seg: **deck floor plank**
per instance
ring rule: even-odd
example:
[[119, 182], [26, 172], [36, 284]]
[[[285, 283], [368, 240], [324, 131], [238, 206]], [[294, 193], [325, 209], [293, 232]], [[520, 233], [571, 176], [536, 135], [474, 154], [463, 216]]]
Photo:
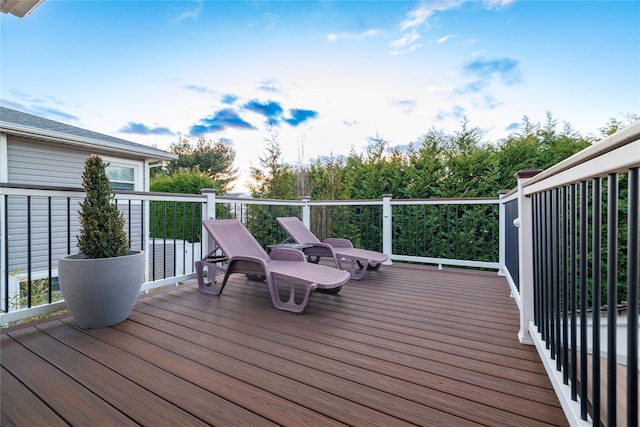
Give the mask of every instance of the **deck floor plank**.
[[[137, 424], [99, 397], [89, 391], [64, 372], [58, 369], [40, 356], [34, 353], [13, 339], [6, 339], [3, 335], [2, 346], [2, 366], [23, 383], [34, 393], [32, 398], [44, 401], [54, 412], [71, 425], [110, 425], [133, 426]], [[84, 359], [73, 351], [66, 351], [60, 356], [68, 358], [69, 362], [78, 365], [91, 362]], [[19, 337], [28, 335], [35, 338], [42, 338], [42, 334], [38, 331], [25, 329], [12, 335]], [[2, 411], [5, 412], [4, 397]], [[25, 411], [21, 406], [20, 410]]]
[[2, 399], [2, 411], [0, 421], [0, 425], [7, 427], [23, 425], [41, 426], [46, 425], [52, 427], [64, 426], [69, 425], [53, 411], [42, 401], [38, 399], [34, 399], [31, 390], [28, 388], [10, 373], [3, 368], [0, 373], [0, 384]]
[[[568, 425], [535, 349], [517, 342], [519, 316], [505, 280], [492, 272], [396, 264], [368, 273], [362, 281], [349, 281], [338, 295], [314, 292], [304, 314], [297, 315], [273, 309], [266, 285], [234, 274], [221, 296], [202, 294], [192, 282], [141, 297], [128, 320], [110, 328], [81, 331], [70, 316], [2, 332], [2, 425], [35, 425], [32, 418], [19, 419], [20, 411], [30, 410], [63, 424], [124, 425], [332, 425], [519, 426]], [[73, 405], [63, 403], [63, 398], [75, 400]]]

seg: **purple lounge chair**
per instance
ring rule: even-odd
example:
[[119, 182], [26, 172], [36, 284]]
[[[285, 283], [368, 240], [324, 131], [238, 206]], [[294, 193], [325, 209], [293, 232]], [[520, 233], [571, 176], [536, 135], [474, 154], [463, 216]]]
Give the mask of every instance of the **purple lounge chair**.
[[[316, 289], [323, 289], [330, 293], [337, 293], [343, 284], [349, 280], [349, 273], [328, 267], [308, 263], [304, 254], [296, 249], [276, 247], [268, 254], [240, 221], [235, 219], [224, 220], [203, 220], [203, 226], [215, 241], [216, 247], [202, 260], [195, 262], [199, 288], [201, 292], [219, 295], [225, 286], [230, 275], [234, 273], [244, 273], [247, 277], [264, 279], [268, 286], [273, 305], [279, 309], [296, 313], [302, 313], [306, 307], [311, 292]], [[288, 301], [282, 301], [279, 295], [277, 284], [280, 280], [290, 284]], [[224, 278], [220, 286], [216, 287], [214, 276], [217, 269], [225, 270]], [[211, 256], [217, 249], [221, 250], [226, 258], [226, 266], [220, 266], [220, 260]], [[305, 288], [305, 293], [301, 302], [294, 301], [296, 286]], [[204, 283], [204, 267], [209, 267], [211, 283]]]
[[335, 264], [336, 268], [342, 270], [342, 260], [350, 261], [350, 272], [351, 278], [358, 280], [363, 278], [367, 270], [376, 270], [380, 267], [382, 263], [388, 260], [388, 255], [378, 252], [369, 250], [354, 248], [350, 240], [339, 238], [327, 238], [322, 242], [296, 217], [280, 217], [275, 220], [289, 233], [289, 235], [296, 243], [301, 244], [311, 245], [311, 247], [303, 249], [304, 253], [309, 257], [331, 257]]

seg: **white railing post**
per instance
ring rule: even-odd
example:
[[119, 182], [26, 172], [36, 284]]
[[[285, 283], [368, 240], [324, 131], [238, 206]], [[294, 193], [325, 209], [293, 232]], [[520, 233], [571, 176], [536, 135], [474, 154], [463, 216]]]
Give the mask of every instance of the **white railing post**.
[[[9, 238], [9, 236], [5, 235], [5, 222], [8, 218], [5, 218], [5, 198], [0, 195], [0, 242], [1, 248], [0, 252], [3, 256], [0, 256], [0, 301], [2, 305], [0, 308], [3, 309], [5, 304], [10, 298], [10, 294], [5, 294], [6, 285], [5, 280], [5, 273], [6, 269], [4, 252], [6, 241], [4, 240]], [[0, 133], [0, 182], [4, 183], [8, 182], [8, 165], [7, 161], [8, 157], [8, 146], [6, 133]]]
[[391, 265], [392, 263], [391, 259], [392, 249], [392, 213], [391, 204], [392, 194], [385, 194], [382, 196], [383, 200], [383, 253], [389, 256], [388, 260], [383, 263], [386, 265]]
[[[202, 220], [209, 219], [216, 219], [216, 190], [212, 188], [210, 189], [201, 189], [202, 194], [206, 195], [206, 200], [204, 208], [202, 210]], [[201, 255], [203, 258], [208, 255], [208, 248], [213, 247], [214, 243], [212, 239], [208, 234], [206, 230], [203, 225], [201, 225], [202, 247], [202, 251]], [[204, 236], [208, 236], [205, 240]]]
[[304, 204], [302, 207], [302, 221], [307, 228], [311, 229], [310, 216], [310, 207], [309, 202], [311, 198], [310, 196], [303, 196], [301, 199]]
[[497, 274], [500, 276], [505, 276], [506, 266], [505, 267], [506, 257], [506, 210], [505, 205], [503, 201], [503, 197], [510, 191], [507, 190], [499, 190], [499, 197], [500, 201], [499, 206], [499, 269]]
[[542, 171], [538, 169], [520, 170], [516, 175], [517, 179], [518, 203], [518, 217], [515, 221], [518, 228], [519, 246], [519, 286], [521, 302], [520, 309], [520, 329], [518, 335], [520, 343], [533, 345], [534, 342], [529, 332], [529, 325], [534, 319], [534, 284], [533, 277], [534, 273], [533, 262], [533, 221], [532, 202], [530, 197], [525, 196], [523, 189], [523, 184], [529, 179]]

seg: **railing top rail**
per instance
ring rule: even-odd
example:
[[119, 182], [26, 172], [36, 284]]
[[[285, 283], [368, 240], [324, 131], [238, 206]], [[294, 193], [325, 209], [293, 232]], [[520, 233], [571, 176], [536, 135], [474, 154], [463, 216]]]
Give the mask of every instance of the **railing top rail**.
[[302, 206], [306, 203], [300, 200], [292, 200], [270, 199], [249, 198], [239, 197], [234, 197], [216, 196], [216, 203], [237, 203], [269, 205], [277, 205], [298, 206]]
[[[64, 197], [83, 198], [85, 194], [83, 188], [40, 185], [28, 184], [0, 183], [0, 195], [32, 196], [49, 197]], [[206, 200], [206, 196], [197, 194], [187, 194], [154, 192], [148, 192], [121, 190], [114, 190], [116, 200], [156, 200], [160, 199], [166, 201], [183, 201], [202, 202]]]
[[[220, 203], [237, 203], [271, 205], [302, 206], [307, 205], [311, 206], [372, 205], [379, 205], [383, 204], [383, 199], [341, 200], [299, 200], [265, 199], [239, 197], [217, 196], [216, 201]], [[30, 184], [0, 183], [0, 194], [17, 195], [33, 195], [67, 197], [84, 197], [84, 190], [79, 187], [67, 187]], [[114, 190], [117, 200], [151, 200], [184, 201], [196, 201], [201, 202], [206, 200], [206, 194], [188, 194], [157, 192], [148, 192], [124, 190]], [[415, 199], [391, 199], [389, 203], [393, 205], [416, 204], [434, 204], [497, 204], [501, 200], [496, 197], [469, 197], [467, 198], [437, 198]]]
[[[321, 206], [332, 205], [336, 206], [345, 205], [380, 205], [383, 203], [382, 199], [370, 199], [356, 200], [352, 199], [346, 200], [292, 200], [270, 199], [244, 198], [219, 196], [215, 198], [217, 202], [234, 203], [261, 204], [304, 206], [306, 204], [312, 206]], [[493, 197], [479, 197], [475, 198], [440, 198], [418, 199], [390, 199], [391, 205], [412, 204], [496, 204], [500, 202], [499, 198]]]
[[418, 199], [391, 199], [391, 205], [418, 204], [426, 205], [431, 204], [435, 205], [448, 204], [497, 204], [500, 202], [500, 198], [489, 197], [477, 197], [473, 198], [440, 198]]
[[122, 190], [114, 190], [117, 200], [156, 200], [160, 199], [164, 201], [193, 202], [197, 202], [201, 203], [206, 201], [206, 196], [199, 194], [166, 193], [162, 192], [145, 192]]
[[374, 200], [317, 200], [307, 202], [311, 206], [325, 206], [332, 205], [336, 206], [345, 205], [382, 205], [383, 202], [382, 199], [378, 199]]
[[23, 189], [49, 191], [56, 191], [79, 192], [84, 192], [83, 188], [79, 187], [74, 187], [54, 186], [34, 184], [28, 184], [12, 183], [0, 182], [0, 189], [14, 189], [19, 190]]

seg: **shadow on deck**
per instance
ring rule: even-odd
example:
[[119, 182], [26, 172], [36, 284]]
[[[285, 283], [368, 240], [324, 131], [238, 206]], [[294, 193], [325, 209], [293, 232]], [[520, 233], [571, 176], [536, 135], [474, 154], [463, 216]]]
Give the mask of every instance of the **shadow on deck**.
[[292, 425], [350, 425], [373, 426], [425, 425], [444, 426], [486, 425], [499, 426], [568, 425], [535, 348], [518, 343], [518, 312], [505, 279], [493, 273], [396, 264], [368, 273], [362, 282], [349, 281], [337, 296], [315, 292], [302, 316], [273, 309], [266, 286], [235, 274], [220, 297], [200, 293], [193, 282], [141, 297], [129, 319], [114, 327], [97, 330], [78, 330], [69, 316], [2, 331], [1, 425], [151, 425]]

